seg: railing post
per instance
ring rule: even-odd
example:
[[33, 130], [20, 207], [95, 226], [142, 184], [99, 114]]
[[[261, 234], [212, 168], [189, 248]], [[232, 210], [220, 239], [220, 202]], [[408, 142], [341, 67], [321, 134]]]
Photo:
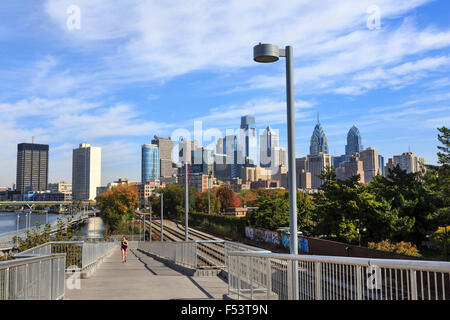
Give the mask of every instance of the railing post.
[[238, 294], [238, 301], [240, 297], [240, 295], [241, 282], [240, 279], [240, 257], [238, 254], [237, 259], [237, 268], [238, 284], [237, 288]]
[[270, 299], [270, 295], [272, 291], [272, 283], [271, 266], [271, 261], [269, 257], [267, 260], [267, 297], [268, 301]]
[[28, 281], [28, 277], [27, 273], [28, 269], [28, 264], [25, 264], [25, 276], [24, 293], [24, 300], [27, 300], [28, 286], [27, 287]]
[[361, 266], [357, 266], [356, 269], [356, 284], [357, 296], [357, 300], [362, 300], [362, 292], [361, 288], [362, 284], [361, 277], [362, 268]]
[[321, 292], [322, 286], [321, 265], [321, 263], [320, 262], [316, 262], [315, 265], [315, 280], [316, 300], [322, 300], [322, 290]]
[[5, 300], [9, 300], [9, 268], [10, 267], [6, 268], [5, 275], [5, 295], [4, 293]]
[[[411, 293], [411, 298], [412, 300], [416, 300], [418, 299], [417, 294], [417, 285], [416, 270], [410, 270]], [[437, 287], [435, 290], [437, 291]]]

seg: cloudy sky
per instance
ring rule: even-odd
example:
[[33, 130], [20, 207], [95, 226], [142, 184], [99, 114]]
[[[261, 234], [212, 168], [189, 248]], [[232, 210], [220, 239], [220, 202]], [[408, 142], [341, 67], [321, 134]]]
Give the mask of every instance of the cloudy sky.
[[253, 46], [259, 42], [292, 45], [294, 49], [296, 120], [296, 155], [303, 156], [309, 152], [309, 142], [318, 113], [333, 155], [344, 154], [347, 133], [353, 124], [360, 129], [364, 147], [375, 146], [386, 159], [409, 150], [436, 164], [437, 127], [450, 125], [450, 3], [446, 0], [349, 0], [343, 1], [285, 0], [279, 1], [205, 0], [163, 1], [141, 0], [57, 0], [39, 1], [3, 1], [0, 10], [0, 186], [10, 186], [15, 180], [17, 143], [32, 142], [50, 144], [49, 182], [71, 181], [72, 149], [82, 142], [102, 147], [102, 184], [119, 178], [140, 179], [140, 145], [151, 141], [153, 135], [170, 136], [183, 129], [193, 134], [194, 121], [201, 121], [202, 128], [216, 133], [239, 127], [241, 115], [255, 115], [258, 130], [270, 125], [280, 131], [280, 143], [286, 146], [285, 69], [284, 60], [271, 64], [253, 63]]

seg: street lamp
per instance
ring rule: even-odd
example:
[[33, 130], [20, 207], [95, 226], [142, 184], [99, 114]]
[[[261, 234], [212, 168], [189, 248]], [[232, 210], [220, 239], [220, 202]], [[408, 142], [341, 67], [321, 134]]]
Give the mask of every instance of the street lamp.
[[[298, 255], [297, 216], [296, 178], [295, 155], [295, 118], [294, 95], [293, 62], [293, 48], [290, 46], [286, 46], [285, 49], [279, 49], [278, 45], [268, 44], [259, 44], [253, 47], [254, 55], [254, 61], [262, 63], [269, 63], [278, 61], [280, 57], [286, 57], [286, 83], [287, 105], [287, 123], [288, 145], [288, 161], [289, 173], [288, 177], [289, 185], [289, 198], [290, 220], [290, 254]], [[292, 299], [298, 300], [298, 266], [295, 260], [292, 266]]]
[[155, 195], [160, 197], [161, 211], [161, 230], [160, 232], [161, 234], [160, 240], [162, 243], [164, 234], [163, 231], [163, 193], [156, 193]]
[[210, 183], [211, 175], [211, 171], [209, 171], [208, 176], [208, 214], [211, 214], [210, 196]]

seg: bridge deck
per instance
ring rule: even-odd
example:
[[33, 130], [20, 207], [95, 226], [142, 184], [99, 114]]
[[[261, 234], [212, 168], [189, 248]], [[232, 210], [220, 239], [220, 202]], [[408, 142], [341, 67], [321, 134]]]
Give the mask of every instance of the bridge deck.
[[69, 300], [158, 300], [183, 299], [220, 299], [229, 291], [226, 282], [215, 276], [205, 277], [195, 277], [187, 276], [166, 266], [162, 263], [137, 250], [137, 242], [130, 242], [127, 263], [121, 263], [121, 253], [119, 248], [102, 262], [96, 271], [87, 279], [81, 279], [81, 289], [66, 290], [64, 299]]

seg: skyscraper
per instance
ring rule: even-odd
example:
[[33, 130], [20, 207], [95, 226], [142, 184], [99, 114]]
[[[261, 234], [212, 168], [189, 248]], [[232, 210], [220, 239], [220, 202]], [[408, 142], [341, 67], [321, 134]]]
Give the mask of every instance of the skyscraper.
[[242, 136], [241, 140], [243, 143], [243, 155], [247, 162], [252, 163], [252, 164], [257, 163], [257, 141], [255, 123], [255, 117], [246, 115], [241, 117], [241, 125], [240, 127]]
[[329, 154], [327, 138], [322, 128], [319, 120], [319, 116], [318, 116], [316, 125], [313, 132], [310, 143], [310, 153], [311, 155], [320, 152], [325, 154]]
[[335, 168], [336, 170], [336, 179], [341, 180], [346, 180], [353, 176], [357, 175], [361, 176], [360, 177], [359, 183], [365, 183], [365, 175], [363, 162], [360, 159], [360, 153], [356, 153], [349, 155], [347, 161], [341, 162], [339, 167]]
[[143, 184], [154, 181], [160, 179], [160, 151], [157, 145], [153, 144], [143, 144], [142, 147], [142, 154], [141, 177], [141, 183]]
[[372, 181], [375, 176], [380, 174], [381, 176], [381, 171], [379, 167], [379, 163], [380, 161], [379, 157], [378, 150], [373, 147], [370, 147], [360, 152], [360, 158], [363, 163], [364, 171], [364, 177], [365, 183], [373, 182]]
[[173, 174], [175, 174], [176, 169], [173, 168], [172, 154], [173, 150], [173, 141], [169, 138], [165, 138], [159, 137], [155, 135], [153, 141], [152, 139], [152, 144], [156, 145], [159, 149], [160, 165], [160, 178], [172, 178]]
[[275, 163], [275, 159], [279, 157], [279, 154], [275, 156], [275, 148], [279, 147], [279, 139], [278, 135], [269, 125], [263, 132], [260, 137], [260, 166], [266, 168], [272, 167], [276, 167], [280, 164]]
[[16, 181], [16, 190], [21, 192], [22, 196], [26, 190], [41, 191], [47, 189], [48, 179], [48, 169], [49, 149], [49, 145], [23, 143], [19, 144], [18, 143]]
[[73, 150], [72, 182], [73, 201], [82, 201], [95, 200], [97, 193], [97, 187], [101, 186], [101, 147], [94, 147], [89, 144], [81, 143], [78, 149]]
[[[395, 156], [394, 155], [392, 163], [390, 160], [388, 163], [388, 165], [386, 165], [386, 168], [391, 168], [391, 166], [395, 167], [395, 166], [399, 165], [401, 169], [406, 171], [408, 173], [413, 173], [421, 171], [422, 169], [425, 165], [425, 158], [415, 156], [414, 152], [406, 152], [401, 155]], [[388, 174], [388, 171], [386, 170], [385, 174]]]
[[315, 153], [307, 156], [307, 164], [308, 170], [311, 174], [311, 187], [314, 189], [319, 189], [323, 182], [317, 175], [320, 175], [326, 167], [331, 167], [332, 156], [328, 154], [320, 152], [321, 153]]
[[360, 133], [357, 127], [353, 126], [349, 131], [347, 137], [347, 144], [345, 148], [345, 153], [347, 156], [358, 152], [362, 151], [363, 149], [362, 141]]

